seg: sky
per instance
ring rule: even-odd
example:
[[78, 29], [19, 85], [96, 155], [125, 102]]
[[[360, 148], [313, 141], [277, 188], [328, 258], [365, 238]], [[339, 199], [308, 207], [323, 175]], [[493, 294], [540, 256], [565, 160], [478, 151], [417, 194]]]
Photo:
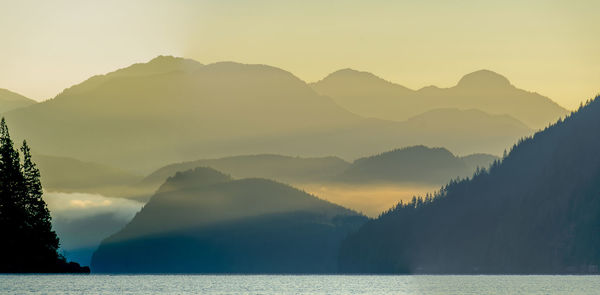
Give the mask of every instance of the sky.
[[38, 1], [26, 0], [0, 0], [0, 87], [14, 91], [36, 100], [52, 98], [66, 88], [97, 74], [101, 74], [161, 55], [183, 56], [207, 63], [222, 61], [266, 64], [286, 69], [307, 82], [313, 82], [338, 69], [349, 68], [371, 72], [387, 80], [415, 89], [430, 85], [452, 87], [465, 74], [481, 69], [489, 69], [504, 75], [517, 87], [542, 94], [571, 109], [600, 92], [600, 24], [597, 20], [600, 0], [562, 1], [465, 0], [461, 1], [318, 0], [290, 1], [260, 0], [252, 1], [230, 0], [211, 1], [171, 0], [114, 0], [94, 1], [72, 0]]

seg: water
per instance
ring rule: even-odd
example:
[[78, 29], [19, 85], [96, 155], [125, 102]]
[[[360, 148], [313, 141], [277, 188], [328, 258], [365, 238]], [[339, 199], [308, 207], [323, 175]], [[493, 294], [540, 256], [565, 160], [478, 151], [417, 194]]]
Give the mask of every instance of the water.
[[326, 294], [422, 294], [426, 295], [449, 294], [600, 294], [600, 276], [333, 276], [305, 275], [307, 276], [267, 275], [261, 276], [247, 275], [76, 275], [0, 275], [0, 294], [154, 294]]

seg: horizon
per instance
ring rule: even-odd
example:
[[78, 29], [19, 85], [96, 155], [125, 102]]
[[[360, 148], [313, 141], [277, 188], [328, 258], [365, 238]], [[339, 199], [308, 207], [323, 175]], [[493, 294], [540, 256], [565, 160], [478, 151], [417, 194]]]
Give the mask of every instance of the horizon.
[[[398, 82], [390, 80], [375, 73], [364, 70], [352, 68], [341, 68], [330, 73], [316, 80], [306, 80], [283, 68], [261, 63], [246, 63], [228, 60], [204, 63], [195, 59], [183, 56], [167, 55], [162, 55], [162, 54], [145, 61], [133, 63], [128, 65], [121, 66], [107, 72], [94, 74], [81, 81], [62, 89], [54, 95], [45, 99], [38, 100], [7, 88], [1, 88], [34, 100], [38, 102], [44, 102], [52, 99], [58, 96], [65, 90], [73, 86], [80, 84], [93, 77], [107, 75], [116, 71], [127, 68], [136, 64], [145, 64], [162, 57], [169, 57], [193, 60], [194, 61], [198, 62], [204, 66], [222, 63], [232, 63], [244, 65], [269, 66], [289, 73], [307, 84], [317, 83], [341, 71], [350, 71], [362, 74], [370, 74], [377, 78], [395, 85], [404, 87], [412, 91], [418, 91], [425, 88], [433, 87], [441, 89], [451, 88], [457, 86], [462, 79], [466, 76], [472, 74], [484, 72], [490, 72], [508, 80], [511, 85], [519, 89], [525, 90], [532, 93], [536, 93], [549, 98], [560, 106], [570, 111], [577, 109], [575, 108], [571, 109], [561, 104], [550, 97], [538, 92], [526, 89], [514, 84], [510, 78], [492, 69], [481, 68], [464, 74], [457, 78], [455, 83], [447, 86], [443, 86], [432, 84], [424, 84], [426, 85], [418, 88], [412, 88]], [[590, 99], [582, 100], [582, 103]]]
[[386, 80], [413, 89], [434, 85], [444, 88], [453, 86], [463, 75], [481, 69], [488, 69], [503, 75], [520, 88], [540, 93], [571, 111], [600, 91], [595, 84], [600, 76], [600, 42], [597, 38], [600, 28], [593, 23], [593, 12], [600, 8], [598, 2], [587, 1], [576, 6], [559, 2], [542, 5], [495, 1], [484, 4], [471, 2], [458, 5], [446, 3], [413, 3], [307, 2], [291, 5], [262, 1], [251, 4], [206, 1], [192, 3], [187, 1], [165, 2], [129, 2], [125, 4], [115, 1], [91, 4], [70, 0], [54, 3], [21, 2], [1, 4], [0, 32], [5, 36], [5, 54], [0, 59], [0, 65], [5, 69], [0, 75], [0, 87], [39, 101], [54, 97], [64, 89], [81, 82], [94, 75], [106, 73], [136, 63], [145, 62], [158, 55], [184, 56], [206, 64], [228, 60], [250, 64], [266, 64], [287, 70], [306, 82], [314, 82], [339, 69], [349, 68], [372, 73]]

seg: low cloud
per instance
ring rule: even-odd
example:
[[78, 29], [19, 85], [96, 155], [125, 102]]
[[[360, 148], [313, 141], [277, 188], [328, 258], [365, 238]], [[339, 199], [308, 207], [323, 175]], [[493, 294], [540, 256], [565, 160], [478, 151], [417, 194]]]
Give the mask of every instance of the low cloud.
[[127, 224], [143, 206], [142, 202], [119, 198], [110, 198], [95, 194], [79, 193], [68, 193], [46, 192], [44, 198], [48, 205], [52, 218], [53, 227], [60, 239], [61, 251], [68, 260], [76, 261], [84, 265], [89, 265], [92, 254], [102, 240], [117, 232]]

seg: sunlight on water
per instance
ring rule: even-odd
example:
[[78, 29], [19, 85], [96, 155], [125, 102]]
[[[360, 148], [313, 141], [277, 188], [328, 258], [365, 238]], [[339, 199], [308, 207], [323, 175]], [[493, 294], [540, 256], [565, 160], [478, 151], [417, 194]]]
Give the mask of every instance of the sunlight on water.
[[43, 275], [0, 275], [0, 294], [423, 294], [427, 295], [450, 294], [596, 294], [600, 288], [600, 276], [321, 276], [317, 275], [295, 276], [259, 276], [225, 275], [219, 276], [205, 275]]

